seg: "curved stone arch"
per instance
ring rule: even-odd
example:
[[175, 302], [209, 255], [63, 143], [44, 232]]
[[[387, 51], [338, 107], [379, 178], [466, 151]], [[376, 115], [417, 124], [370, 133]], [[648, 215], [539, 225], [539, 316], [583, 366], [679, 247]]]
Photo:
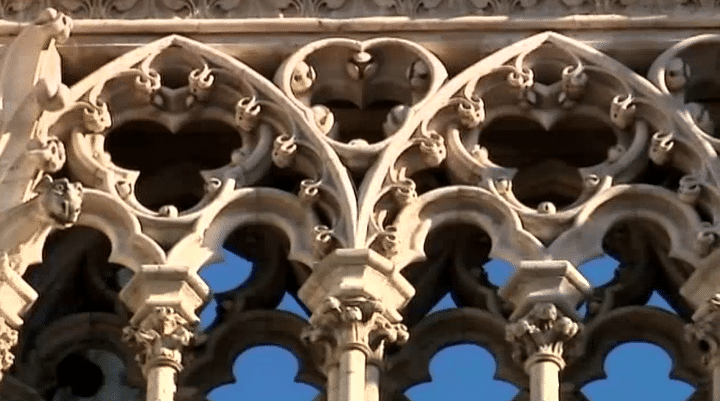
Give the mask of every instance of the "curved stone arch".
[[55, 366], [66, 356], [75, 351], [93, 347], [111, 352], [122, 359], [128, 372], [128, 382], [139, 388], [144, 387], [144, 379], [139, 367], [134, 358], [135, 353], [126, 342], [122, 340], [123, 329], [127, 324], [126, 320], [116, 315], [98, 312], [89, 312], [70, 315], [52, 323], [46, 330], [41, 333], [36, 342], [36, 347], [33, 351], [31, 360], [24, 362], [21, 371], [30, 374], [23, 380], [34, 385], [39, 389], [46, 390], [45, 386], [54, 382], [55, 372]]
[[83, 210], [76, 225], [91, 227], [97, 229], [106, 235], [110, 241], [112, 249], [109, 258], [109, 262], [123, 265], [134, 271], [138, 270], [142, 264], [165, 264], [167, 259], [166, 254], [156, 242], [142, 232], [142, 228], [138, 220], [127, 207], [106, 193], [91, 189], [85, 189], [83, 203]]
[[319, 257], [315, 250], [324, 245], [319, 233], [317, 238], [313, 234], [319, 223], [317, 219], [296, 197], [279, 190], [268, 188], [245, 188], [234, 191], [226, 191], [225, 200], [204, 214], [196, 223], [192, 233], [180, 240], [168, 253], [168, 263], [180, 263], [197, 271], [204, 265], [215, 261], [228, 235], [235, 229], [241, 226], [254, 224], [269, 225], [277, 228], [285, 234], [289, 241], [290, 246], [288, 258], [311, 267]]
[[302, 330], [308, 325], [305, 320], [291, 313], [282, 311], [255, 310], [236, 314], [213, 332], [207, 342], [199, 346], [195, 352], [195, 359], [184, 368], [178, 379], [178, 385], [192, 387], [204, 395], [213, 388], [233, 382], [232, 366], [237, 357], [252, 347], [266, 345], [276, 345], [292, 353], [298, 360], [298, 372], [295, 380], [323, 389], [326, 380], [324, 374], [317, 370], [319, 356], [313, 353], [301, 340]]
[[[596, 318], [585, 326], [583, 334], [578, 342], [570, 349], [565, 349], [569, 362], [563, 374], [563, 380], [574, 384], [578, 389], [589, 382], [605, 378], [604, 361], [613, 349], [624, 343], [636, 341], [650, 342], [666, 351], [673, 361], [671, 376], [699, 387], [707, 384], [708, 379], [705, 366], [700, 362], [702, 358], [697, 348], [685, 340], [685, 322], [678, 316], [655, 307], [639, 306], [628, 306], [613, 310]], [[617, 330], [620, 326], [624, 330]]]
[[[677, 108], [677, 118], [685, 123], [696, 137], [702, 139], [708, 149], [708, 154], [715, 155], [720, 146], [720, 140], [711, 136], [702, 127], [710, 121], [701, 119], [703, 108], [694, 108], [685, 102], [686, 87], [691, 76], [690, 66], [683, 56], [692, 52], [693, 48], [705, 46], [711, 44], [716, 46], [720, 45], [720, 35], [714, 34], [702, 34], [681, 41], [666, 50], [655, 59], [650, 67], [647, 75], [649, 80], [657, 86], [661, 92], [667, 95], [673, 102]], [[716, 160], [708, 160], [707, 163], [712, 166], [713, 177], [716, 184], [720, 175], [720, 162]], [[670, 77], [671, 73], [678, 77]], [[719, 123], [714, 120], [715, 126]]]
[[[109, 262], [123, 265], [135, 271], [143, 264], [162, 264], [166, 259], [165, 253], [157, 243], [142, 232], [141, 224], [128, 208], [104, 192], [91, 189], [85, 189], [83, 195], [83, 203], [82, 210], [75, 225], [95, 228], [107, 236], [112, 245], [112, 249]], [[27, 265], [42, 263], [42, 246], [45, 242], [44, 238], [37, 246], [27, 247], [23, 250], [23, 263]]]
[[[396, 162], [407, 148], [407, 144], [416, 133], [416, 129], [442, 109], [452, 103], [451, 98], [457, 94], [466, 92], [464, 88], [467, 84], [485, 75], [519, 55], [537, 48], [545, 43], [550, 43], [571, 53], [573, 57], [598, 66], [620, 78], [620, 82], [633, 94], [638, 95], [637, 106], [654, 119], [661, 118], [662, 130], [676, 131], [675, 139], [682, 149], [683, 164], [690, 165], [701, 163], [700, 170], [692, 172], [704, 176], [709, 176], [715, 182], [717, 176], [714, 159], [715, 151], [705, 142], [692, 133], [692, 128], [686, 121], [677, 118], [677, 109], [674, 104], [646, 79], [610, 57], [578, 41], [553, 32], [544, 32], [518, 42], [494, 53], [468, 68], [445, 84], [428, 103], [405, 123], [363, 182], [359, 196], [361, 208], [358, 219], [358, 240], [367, 242], [372, 235], [371, 229], [377, 201]], [[581, 202], [568, 210], [550, 215], [532, 209], [513, 207], [519, 211], [523, 222], [533, 227], [541, 227], [545, 224], [551, 224], [556, 232], [546, 233], [533, 229], [529, 231], [548, 243], [567, 225], [571, 223], [584, 207]], [[599, 196], [611, 183], [601, 177], [592, 177], [596, 182], [591, 184], [595, 190], [587, 197]], [[624, 157], [620, 160], [629, 165], [645, 156], [642, 147], [634, 144], [631, 149], [635, 157]], [[482, 177], [480, 184], [491, 189], [496, 186], [498, 177]], [[638, 121], [635, 128], [641, 132], [642, 140], [649, 140], [652, 133]], [[480, 103], [480, 110], [472, 109], [473, 105], [461, 104], [475, 113], [480, 121], [485, 116]], [[503, 195], [509, 202], [514, 204], [512, 197]], [[688, 159], [688, 153], [697, 155]], [[472, 99], [465, 93], [467, 101]], [[447, 143], [448, 149], [453, 143]], [[420, 136], [427, 134], [421, 131]]]
[[614, 223], [628, 219], [638, 219], [651, 221], [664, 230], [670, 242], [669, 256], [682, 260], [693, 266], [697, 266], [714, 244], [715, 233], [701, 222], [692, 206], [684, 203], [673, 193], [665, 189], [643, 184], [613, 186], [606, 190], [599, 196], [588, 203], [576, 218], [574, 225], [554, 241], [548, 249], [554, 259], [566, 260], [576, 266], [592, 259], [603, 255], [602, 242], [607, 231]]
[[464, 223], [476, 225], [485, 231], [491, 239], [492, 245], [489, 257], [507, 260], [512, 263], [518, 263], [522, 260], [537, 260], [546, 259], [550, 256], [542, 243], [524, 229], [518, 215], [504, 202], [485, 189], [467, 186], [454, 186], [431, 191], [419, 197], [400, 212], [396, 219], [397, 252], [392, 260], [400, 270], [414, 262], [424, 259], [425, 254], [424, 247], [425, 241], [430, 231], [445, 224]]
[[450, 346], [467, 343], [476, 344], [490, 352], [497, 363], [495, 378], [511, 383], [520, 388], [527, 387], [527, 377], [520, 366], [511, 359], [512, 345], [505, 340], [505, 320], [484, 310], [472, 308], [460, 308], [451, 310], [441, 311], [428, 316], [410, 330], [410, 341], [396, 354], [389, 356], [386, 363], [386, 384], [388, 393], [401, 393], [414, 385], [432, 381], [429, 370], [431, 360], [437, 353]]
[[[299, 108], [295, 105], [271, 82], [238, 60], [209, 46], [188, 38], [176, 35], [171, 35], [131, 51], [100, 68], [74, 85], [69, 92], [70, 105], [59, 112], [46, 115], [42, 122], [47, 126], [52, 126], [65, 114], [79, 109], [85, 116], [70, 117], [71, 124], [81, 126], [83, 122], [78, 123], [78, 118], [90, 120], [90, 125], [102, 133], [110, 124], [106, 105], [97, 97], [103, 84], [151, 56], [171, 47], [180, 47], [229, 71], [235, 76], [242, 77], [274, 104], [279, 105], [292, 124], [292, 138], [282, 138], [298, 147], [303, 146], [316, 156], [319, 165], [317, 169], [322, 173], [319, 186], [327, 193], [334, 197], [333, 204], [338, 208], [333, 235], [343, 242], [352, 242], [355, 230], [357, 207], [352, 183], [332, 148], [310, 127], [308, 121]], [[205, 211], [199, 210], [192, 213], [177, 217], [149, 216], [137, 211], [133, 211], [143, 221], [143, 226], [154, 224], [163, 228], [168, 222], [186, 226], [192, 225]], [[103, 188], [115, 197], [122, 201], [114, 187]], [[63, 132], [59, 132], [59, 136], [71, 134], [65, 127]], [[89, 101], [84, 100], [88, 95]], [[211, 203], [218, 199], [214, 198]]]
[[[407, 121], [407, 116], [412, 115], [423, 107], [446, 80], [448, 75], [443, 63], [432, 53], [423, 47], [409, 40], [393, 37], [380, 37], [362, 41], [345, 38], [331, 38], [319, 40], [304, 46], [287, 58], [278, 69], [274, 77], [274, 81], [293, 103], [304, 111], [308, 120], [316, 122], [313, 126], [331, 145], [350, 169], [363, 171], [393, 140], [393, 134], [387, 134], [387, 138], [371, 144], [358, 142], [344, 143], [325, 135], [331, 133], [332, 125], [320, 121], [334, 120], [332, 113], [323, 106], [315, 106], [311, 104], [313, 89], [320, 77], [313, 67], [305, 63], [306, 59], [314, 54], [331, 47], [343, 48], [363, 55], [369, 58], [356, 64], [351, 60], [332, 60], [338, 64], [327, 67], [347, 72], [348, 84], [336, 78], [332, 83], [342, 88], [353, 81], [360, 81], [364, 75], [371, 79], [378, 76], [377, 70], [386, 67], [372, 57], [370, 52], [379, 51], [383, 64], [400, 64], [389, 72], [398, 73], [392, 70], [404, 70], [404, 78], [411, 82], [414, 69], [419, 65], [425, 76], [421, 78], [425, 85], [421, 93], [412, 93], [410, 104], [392, 110], [404, 115], [401, 119]], [[398, 84], [398, 77], [386, 72], [390, 85]], [[390, 54], [381, 54], [384, 48], [391, 50]], [[303, 86], [297, 78], [302, 78]], [[407, 54], [400, 54], [400, 49]]]

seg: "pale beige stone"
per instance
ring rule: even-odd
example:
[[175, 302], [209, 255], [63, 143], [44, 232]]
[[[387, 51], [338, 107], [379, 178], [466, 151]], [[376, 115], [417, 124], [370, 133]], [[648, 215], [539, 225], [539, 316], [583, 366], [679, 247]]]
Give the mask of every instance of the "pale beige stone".
[[[600, 378], [604, 356], [626, 331], [653, 329], [641, 335], [671, 351], [681, 377], [701, 387], [705, 376], [713, 382], [713, 400], [720, 401], [716, 331], [720, 216], [718, 110], [713, 92], [720, 35], [698, 35], [717, 26], [718, 6], [703, 2], [480, 1], [338, 0], [160, 2], [152, 0], [75, 2], [45, 1], [68, 14], [36, 4], [0, 2], [0, 41], [5, 45], [0, 77], [0, 256], [0, 371], [12, 366], [19, 330], [38, 294], [22, 277], [29, 265], [43, 261], [42, 249], [50, 232], [75, 225], [99, 229], [112, 244], [107, 262], [124, 265], [132, 275], [118, 296], [131, 312], [124, 336], [137, 350], [148, 401], [199, 400], [202, 392], [183, 372], [224, 378], [229, 335], [238, 330], [237, 343], [252, 343], [237, 326], [252, 315], [272, 341], [293, 341], [294, 353], [320, 346], [320, 361], [303, 356], [306, 371], [322, 376], [328, 401], [376, 401], [426, 378], [428, 361], [441, 346], [471, 338], [495, 351], [499, 375], [528, 390], [532, 401], [555, 401], [576, 396], [563, 374], [566, 365], [581, 360], [571, 380]], [[304, 329], [288, 316], [262, 319], [264, 311], [245, 311], [242, 297], [221, 305], [228, 316], [215, 333], [195, 335], [198, 309], [208, 301], [210, 290], [198, 275], [200, 269], [221, 259], [223, 245], [237, 227], [271, 226], [287, 244], [256, 243], [254, 251], [265, 255], [274, 269], [287, 259], [300, 285], [298, 295], [312, 314]], [[197, 178], [183, 170], [143, 171], [125, 166], [113, 151], [113, 135], [138, 120], [149, 121], [175, 135], [194, 122], [219, 121], [240, 137], [221, 167], [201, 168]], [[706, 368], [698, 365], [690, 345], [677, 336], [680, 319], [626, 303], [643, 297], [634, 292], [648, 276], [623, 271], [607, 286], [594, 289], [575, 267], [612, 251], [629, 266], [653, 265], [673, 303], [694, 313], [689, 336], [706, 351]], [[410, 339], [401, 314], [415, 296], [419, 304], [432, 302], [441, 266], [422, 265], [445, 251], [455, 252], [442, 262], [456, 298], [476, 307], [429, 316], [410, 327], [429, 338]], [[482, 265], [487, 258], [507, 260], [517, 271], [499, 290], [488, 285]], [[148, 205], [194, 178], [201, 180], [191, 195], [197, 201], [186, 208], [179, 199]], [[8, 381], [19, 396], [36, 397], [32, 386], [53, 386], [49, 377]], [[137, 162], [189, 150], [164, 143], [156, 156], [138, 153]], [[56, 349], [65, 339], [45, 335], [39, 348]], [[626, 237], [610, 229], [624, 225], [638, 231]], [[406, 348], [389, 358], [384, 349], [392, 343]], [[41, 370], [58, 360], [23, 363]], [[588, 301], [588, 316], [577, 316], [575, 307]], [[143, 174], [151, 174], [152, 189], [141, 189]], [[507, 355], [510, 345], [517, 348], [515, 366]], [[480, 236], [472, 227], [486, 235], [475, 243], [461, 235]], [[428, 359], [401, 364], [404, 356]], [[46, 172], [73, 177], [51, 179]], [[432, 238], [445, 228], [447, 238]]]

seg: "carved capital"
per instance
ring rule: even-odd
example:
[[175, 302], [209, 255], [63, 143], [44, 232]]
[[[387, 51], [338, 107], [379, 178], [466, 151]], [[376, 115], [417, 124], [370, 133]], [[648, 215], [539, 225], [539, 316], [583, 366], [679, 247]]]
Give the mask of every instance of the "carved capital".
[[514, 322], [507, 325], [506, 330], [506, 340], [512, 343], [514, 347], [513, 357], [517, 362], [524, 363], [527, 369], [536, 362], [544, 360], [549, 360], [557, 363], [560, 369], [564, 368], [563, 352], [564, 344], [575, 336], [580, 331], [580, 324], [565, 316], [561, 316], [557, 308], [551, 303], [537, 303], [525, 316]]
[[9, 326], [4, 319], [0, 318], [0, 373], [6, 371], [13, 365], [15, 358], [11, 350], [17, 345], [18, 339], [18, 331]]
[[693, 316], [694, 322], [686, 325], [686, 334], [687, 340], [693, 342], [698, 345], [703, 354], [702, 362], [710, 367], [720, 366], [720, 353], [718, 349], [720, 342], [720, 294], [716, 294], [701, 305]]
[[146, 376], [151, 368], [158, 366], [170, 366], [179, 372], [182, 368], [182, 353], [183, 347], [189, 345], [194, 335], [192, 330], [193, 325], [171, 307], [156, 307], [136, 326], [125, 327], [123, 340], [140, 349], [136, 358]]
[[308, 342], [323, 345], [325, 349], [325, 362], [326, 366], [337, 363], [339, 355], [344, 351], [352, 349], [358, 349], [365, 353], [368, 359], [376, 361], [382, 360], [385, 345], [392, 343], [402, 344], [409, 338], [408, 331], [405, 325], [393, 322], [387, 315], [386, 309], [381, 302], [375, 299], [363, 296], [329, 296], [313, 314], [310, 320], [310, 325], [303, 333], [303, 339]]

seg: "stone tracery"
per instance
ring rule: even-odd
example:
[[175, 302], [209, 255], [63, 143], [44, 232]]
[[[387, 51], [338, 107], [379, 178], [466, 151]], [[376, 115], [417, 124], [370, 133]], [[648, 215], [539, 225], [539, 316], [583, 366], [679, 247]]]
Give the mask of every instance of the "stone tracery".
[[[693, 37], [668, 49], [649, 67], [648, 78], [582, 42], [554, 32], [541, 33], [504, 47], [458, 72], [448, 72], [443, 59], [413, 40], [386, 37], [307, 40], [276, 63], [273, 80], [219, 49], [177, 34], [145, 43], [90, 73], [68, 88], [62, 81], [60, 43], [67, 39], [73, 22], [59, 11], [47, 10], [8, 46], [2, 71], [3, 131], [0, 141], [0, 187], [9, 194], [2, 201], [6, 233], [0, 242], [4, 256], [0, 284], [0, 369], [11, 372], [2, 386], [42, 392], [38, 397], [55, 397], [52, 374], [32, 378], [27, 367], [43, 363], [16, 336], [37, 294], [21, 277], [28, 265], [46, 260], [41, 249], [49, 232], [72, 225], [94, 227], [110, 240], [108, 262], [126, 266], [134, 275], [115, 296], [128, 310], [96, 318], [126, 325], [126, 341], [138, 344], [148, 401], [197, 400], [230, 375], [226, 359], [266, 340], [291, 350], [301, 360], [300, 379], [324, 388], [328, 401], [393, 399], [413, 384], [425, 380], [430, 357], [449, 342], [474, 342], [491, 350], [498, 362], [498, 376], [523, 389], [534, 400], [581, 399], [579, 387], [603, 375], [602, 360], [620, 342], [641, 338], [660, 345], [674, 357], [675, 375], [697, 387], [696, 397], [720, 398], [717, 360], [704, 368], [693, 359], [700, 354], [682, 336], [684, 322], [703, 351], [715, 352], [720, 204], [715, 69], [704, 50], [717, 47], [717, 36]], [[246, 2], [56, 1], [43, 1], [82, 18], [253, 15], [281, 12], [289, 15], [342, 17], [353, 4], [367, 13], [418, 16], [450, 7], [445, 1], [378, 0]], [[207, 302], [211, 291], [196, 273], [217, 259], [223, 244], [239, 232], [253, 239], [256, 252], [273, 252], [268, 270], [252, 275], [248, 286], [229, 294], [213, 329], [201, 335], [193, 332], [198, 308]], [[576, 267], [607, 252], [617, 257], [623, 267], [609, 284], [593, 288]], [[522, 14], [544, 2], [472, 1], [461, 6], [478, 14]], [[292, 291], [312, 313], [308, 322], [271, 310], [285, 290]], [[482, 267], [488, 258], [507, 260], [515, 268], [511, 280], [499, 288], [490, 284]], [[671, 318], [642, 306], [654, 288], [665, 292], [681, 316]], [[450, 290], [461, 308], [427, 316], [426, 305]], [[73, 195], [46, 210], [31, 209], [54, 190]], [[26, 3], [0, 2], [5, 18], [31, 11]], [[133, 352], [114, 335], [112, 351], [128, 363]], [[604, 2], [598, 8], [635, 10], [636, 2]], [[57, 366], [76, 351], [50, 348]], [[20, 67], [37, 71], [31, 81], [17, 81]], [[563, 7], [578, 10], [591, 5], [563, 0]], [[627, 330], [612, 330], [630, 320], [638, 323]], [[581, 302], [589, 305], [584, 317], [575, 312]], [[450, 323], [464, 325], [459, 334], [448, 328]], [[18, 209], [35, 211], [35, 215], [18, 216]], [[28, 54], [18, 66], [7, 61]], [[23, 363], [12, 368], [13, 351]], [[439, 243], [451, 249], [436, 253]]]

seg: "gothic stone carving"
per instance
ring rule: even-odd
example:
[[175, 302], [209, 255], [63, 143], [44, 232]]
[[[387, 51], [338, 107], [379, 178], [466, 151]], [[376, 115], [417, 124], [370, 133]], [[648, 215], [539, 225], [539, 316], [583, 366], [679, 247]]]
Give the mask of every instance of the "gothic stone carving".
[[124, 331], [124, 339], [140, 348], [137, 359], [146, 375], [152, 367], [162, 366], [169, 366], [179, 371], [182, 367], [182, 349], [189, 344], [193, 336], [191, 324], [170, 307], [157, 307], [136, 327], [127, 327]]

